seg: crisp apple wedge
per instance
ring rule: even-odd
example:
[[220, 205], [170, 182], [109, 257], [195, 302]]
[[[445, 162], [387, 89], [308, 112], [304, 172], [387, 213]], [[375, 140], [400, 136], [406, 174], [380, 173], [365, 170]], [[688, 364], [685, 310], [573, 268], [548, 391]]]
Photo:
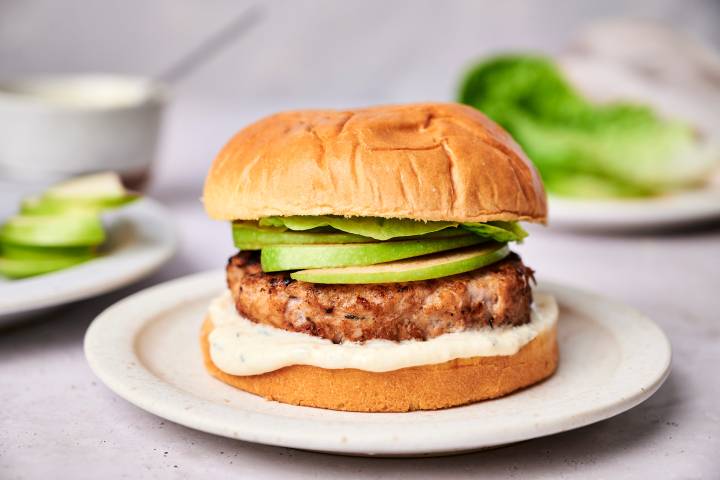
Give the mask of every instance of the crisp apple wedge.
[[105, 239], [105, 234], [99, 216], [92, 214], [71, 214], [59, 216], [34, 216], [19, 215], [9, 218], [6, 223], [0, 226], [0, 242], [4, 243], [31, 246], [64, 247], [100, 245]]
[[136, 200], [139, 196], [126, 190], [117, 174], [109, 172], [79, 177], [62, 182], [51, 187], [40, 196], [27, 198], [21, 203], [21, 213], [28, 215], [46, 215], [83, 212], [99, 213], [104, 210], [116, 208]]
[[91, 255], [83, 256], [46, 259], [20, 259], [0, 257], [0, 275], [10, 278], [16, 279], [30, 277], [68, 268], [89, 260], [94, 257]]
[[[235, 246], [241, 250], [258, 250], [273, 245], [322, 244], [372, 243], [377, 241], [372, 238], [331, 229], [296, 231], [273, 227], [260, 227], [254, 222], [239, 222], [232, 223], [232, 233]], [[457, 228], [450, 228], [418, 236], [403, 237], [402, 240], [410, 240], [467, 236], [469, 231]]]
[[94, 246], [63, 247], [57, 247], [31, 246], [6, 243], [0, 243], [0, 256], [10, 259], [19, 260], [45, 260], [75, 258], [88, 258], [96, 255]]
[[434, 253], [479, 244], [486, 240], [474, 235], [467, 235], [458, 237], [379, 242], [375, 243], [319, 245], [279, 245], [264, 247], [261, 252], [261, 259], [262, 269], [266, 272], [312, 268], [338, 267], [376, 264]]
[[106, 210], [117, 208], [132, 202], [139, 198], [139, 195], [133, 194], [129, 194], [122, 197], [110, 197], [93, 199], [91, 198], [74, 198], [38, 197], [31, 197], [24, 199], [21, 203], [20, 211], [24, 215], [57, 215], [79, 213], [100, 213]]
[[292, 279], [313, 283], [342, 284], [393, 283], [425, 280], [468, 272], [494, 263], [506, 257], [511, 252], [506, 244], [492, 243], [422, 257], [367, 266], [355, 267], [312, 269], [299, 271], [290, 274]]
[[255, 250], [271, 245], [304, 244], [330, 244], [363, 243], [373, 242], [373, 239], [358, 235], [336, 231], [293, 231], [270, 227], [259, 227], [256, 223], [244, 222], [234, 222], [232, 226], [232, 233], [235, 246], [242, 250]]
[[118, 175], [113, 172], [104, 172], [76, 177], [54, 185], [47, 189], [45, 195], [52, 198], [72, 198], [76, 199], [81, 198], [88, 199], [111, 198], [121, 198], [125, 196], [127, 192]]
[[97, 256], [93, 247], [37, 247], [0, 243], [0, 275], [10, 278], [25, 278], [64, 269], [82, 263]]

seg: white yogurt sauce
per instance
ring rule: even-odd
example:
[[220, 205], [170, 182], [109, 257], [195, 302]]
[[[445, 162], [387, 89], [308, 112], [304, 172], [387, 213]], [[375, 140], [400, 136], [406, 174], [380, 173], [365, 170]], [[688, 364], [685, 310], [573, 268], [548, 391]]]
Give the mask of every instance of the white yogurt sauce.
[[345, 342], [337, 345], [328, 340], [303, 333], [291, 332], [269, 326], [254, 323], [238, 314], [230, 292], [226, 291], [210, 303], [209, 315], [214, 327], [209, 336], [211, 358], [214, 364], [221, 370], [229, 374], [245, 376], [265, 373], [293, 365], [309, 365], [329, 369], [351, 368], [375, 372], [385, 372], [413, 366], [442, 363], [454, 359], [481, 356], [513, 355], [540, 333], [555, 325], [558, 315], [558, 308], [553, 296], [536, 293], [530, 322], [521, 326], [490, 328], [444, 334], [426, 341], [412, 340], [397, 342], [386, 340], [373, 340], [362, 343]]
[[0, 100], [11, 100], [38, 103], [57, 107], [76, 108], [91, 108], [109, 109], [129, 107], [139, 105], [158, 95], [158, 87], [153, 84], [151, 80], [141, 78], [110, 75], [61, 75], [59, 76], [43, 76], [26, 79], [0, 83]]

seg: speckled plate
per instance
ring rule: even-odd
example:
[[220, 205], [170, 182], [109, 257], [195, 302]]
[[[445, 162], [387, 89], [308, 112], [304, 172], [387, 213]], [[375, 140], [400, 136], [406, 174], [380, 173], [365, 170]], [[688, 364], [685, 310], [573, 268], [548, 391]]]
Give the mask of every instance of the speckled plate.
[[191, 428], [249, 442], [350, 455], [407, 456], [441, 455], [488, 448], [569, 430], [617, 415], [647, 399], [658, 389], [668, 375], [672, 351], [666, 336], [652, 321], [628, 307], [588, 293], [550, 283], [541, 283], [539, 289], [555, 296], [560, 303], [559, 337], [561, 358], [558, 372], [546, 382], [500, 399], [440, 411], [374, 414], [342, 412], [286, 405], [256, 397], [215, 380], [204, 370], [199, 344], [199, 330], [208, 302], [224, 288], [223, 271], [213, 271], [171, 281], [132, 295], [103, 312], [90, 327], [85, 338], [85, 353], [92, 369], [109, 388], [128, 401], [156, 415]]
[[13, 324], [39, 314], [57, 306], [102, 294], [129, 284], [151, 274], [171, 258], [176, 248], [176, 235], [167, 210], [158, 203], [148, 198], [113, 212], [103, 215], [103, 221], [108, 231], [108, 241], [102, 247], [102, 256], [64, 270], [25, 279], [15, 280], [0, 279], [0, 325]]

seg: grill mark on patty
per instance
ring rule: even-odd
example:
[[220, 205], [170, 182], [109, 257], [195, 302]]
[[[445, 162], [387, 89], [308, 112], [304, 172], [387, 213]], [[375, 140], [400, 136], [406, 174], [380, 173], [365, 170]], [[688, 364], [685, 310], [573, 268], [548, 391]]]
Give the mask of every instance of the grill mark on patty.
[[329, 339], [334, 342], [350, 341], [359, 342], [374, 339], [400, 340], [433, 338], [444, 333], [484, 327], [495, 327], [524, 324], [530, 320], [532, 270], [524, 265], [516, 254], [487, 267], [459, 275], [424, 281], [389, 284], [335, 285], [315, 284], [291, 280], [288, 272], [266, 273], [261, 270], [258, 252], [240, 252], [229, 260], [227, 267], [227, 281], [239, 313], [252, 321], [291, 331], [301, 332]]

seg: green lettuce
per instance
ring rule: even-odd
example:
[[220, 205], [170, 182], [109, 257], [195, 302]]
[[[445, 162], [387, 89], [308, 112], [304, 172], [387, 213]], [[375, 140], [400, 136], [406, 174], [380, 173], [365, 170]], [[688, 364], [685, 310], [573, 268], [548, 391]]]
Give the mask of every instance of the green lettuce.
[[507, 222], [499, 221], [484, 223], [464, 223], [435, 221], [425, 222], [408, 219], [388, 219], [376, 217], [358, 217], [348, 218], [333, 216], [290, 216], [286, 217], [266, 217], [259, 220], [258, 225], [264, 228], [275, 228], [283, 230], [327, 232], [328, 228], [372, 238], [378, 240], [387, 240], [398, 237], [406, 237], [427, 235], [443, 230], [460, 226], [473, 234], [500, 242], [521, 241], [529, 234], [516, 222]]
[[349, 218], [327, 215], [329, 216], [305, 216], [267, 217], [259, 220], [259, 227], [282, 227], [292, 230], [308, 230], [326, 227], [330, 227], [345, 232], [364, 236], [379, 240], [386, 240], [397, 237], [418, 236], [442, 230], [451, 227], [456, 227], [459, 223], [436, 221], [425, 222], [406, 219], [390, 219], [375, 217], [357, 217]]
[[461, 227], [479, 236], [486, 237], [501, 243], [505, 243], [515, 241], [520, 242], [529, 235], [517, 222], [497, 221], [484, 223], [463, 223]]
[[648, 196], [703, 181], [720, 157], [715, 149], [699, 141], [692, 127], [682, 122], [662, 119], [650, 107], [626, 103], [594, 104], [584, 98], [570, 86], [553, 62], [543, 57], [524, 55], [507, 55], [493, 58], [477, 65], [468, 72], [460, 88], [459, 101], [479, 109], [504, 127], [522, 147], [538, 168], [549, 191], [560, 195], [593, 197], [626, 196]]

